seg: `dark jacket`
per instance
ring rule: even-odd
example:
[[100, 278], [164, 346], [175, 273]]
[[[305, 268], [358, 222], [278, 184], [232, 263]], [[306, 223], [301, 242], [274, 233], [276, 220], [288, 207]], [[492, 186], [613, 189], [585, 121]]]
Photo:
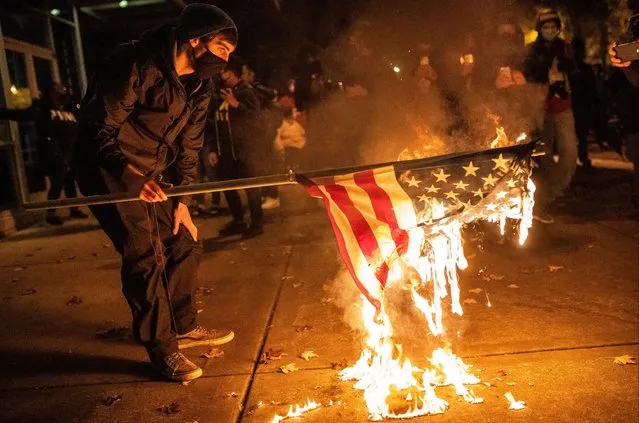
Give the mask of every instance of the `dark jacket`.
[[255, 150], [254, 146], [259, 129], [260, 103], [255, 90], [249, 85], [242, 81], [232, 89], [240, 105], [236, 108], [231, 107], [219, 95], [212, 101], [208, 121], [208, 127], [206, 133], [207, 141], [212, 151], [217, 153], [221, 161], [234, 160], [239, 160], [246, 163], [253, 158]]
[[[557, 38], [548, 44], [540, 35], [530, 46], [524, 65], [524, 75], [529, 82], [539, 84], [549, 84], [549, 73], [555, 56], [558, 60], [558, 70], [566, 75], [567, 81], [572, 75], [576, 66], [572, 47], [561, 38]], [[556, 83], [550, 86], [547, 98], [547, 107], [550, 112], [558, 113], [567, 110], [571, 108], [570, 91], [569, 86]]]
[[127, 165], [131, 164], [148, 176], [171, 173], [173, 176], [171, 182], [177, 185], [187, 185], [195, 182], [198, 170], [198, 152], [203, 143], [206, 117], [213, 88], [212, 80], [199, 80], [193, 75], [179, 78], [173, 66], [174, 29], [166, 25], [142, 35], [141, 39], [119, 46], [113, 54], [106, 58], [92, 79], [82, 105], [82, 117], [76, 155], [82, 181], [83, 169], [90, 175], [91, 169], [99, 167], [118, 180]]
[[36, 99], [28, 109], [0, 109], [0, 119], [14, 120], [20, 122], [34, 122], [37, 136], [37, 144], [38, 160], [41, 170], [46, 174], [70, 168], [73, 162], [74, 150], [74, 143], [76, 139], [78, 119], [78, 112], [75, 102], [67, 105], [55, 105], [48, 101]]

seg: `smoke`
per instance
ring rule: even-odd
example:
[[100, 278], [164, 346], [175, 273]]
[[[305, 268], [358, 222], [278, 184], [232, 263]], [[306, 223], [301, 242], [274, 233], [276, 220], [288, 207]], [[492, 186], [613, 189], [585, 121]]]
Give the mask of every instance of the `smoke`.
[[[520, 20], [525, 16], [534, 16], [535, 11], [498, 7], [504, 2], [449, 0], [444, 7], [439, 3], [420, 0], [404, 0], [397, 2], [374, 0], [360, 11], [351, 28], [320, 53], [325, 77], [331, 81], [328, 96], [308, 111], [308, 162], [305, 168], [322, 168], [397, 160], [401, 152], [407, 149], [421, 152], [421, 156], [442, 154], [486, 148], [494, 137], [496, 126], [504, 126], [512, 141], [522, 132], [531, 132], [543, 116], [544, 87], [522, 86], [498, 92], [493, 85], [500, 67], [495, 49], [500, 45], [497, 28], [500, 23]], [[428, 57], [432, 68], [437, 74], [436, 80], [428, 83], [418, 83], [415, 73], [422, 57]], [[471, 53], [474, 60], [471, 78], [466, 78], [459, 59]], [[521, 32], [520, 53], [522, 61], [526, 51]]]

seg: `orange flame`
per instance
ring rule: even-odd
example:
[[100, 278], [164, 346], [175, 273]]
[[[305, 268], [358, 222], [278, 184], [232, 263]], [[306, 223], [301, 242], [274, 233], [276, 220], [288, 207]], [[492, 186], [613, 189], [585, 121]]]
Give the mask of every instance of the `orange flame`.
[[311, 400], [307, 398], [307, 402], [302, 406], [296, 404], [295, 407], [291, 405], [287, 414], [282, 416], [276, 414], [273, 419], [271, 423], [278, 423], [282, 421], [290, 418], [299, 417], [303, 414], [309, 411], [319, 408], [321, 404]]

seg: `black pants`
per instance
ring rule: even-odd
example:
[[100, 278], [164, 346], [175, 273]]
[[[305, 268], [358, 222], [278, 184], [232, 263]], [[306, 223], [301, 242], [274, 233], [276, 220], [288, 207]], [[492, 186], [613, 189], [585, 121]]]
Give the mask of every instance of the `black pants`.
[[[131, 309], [133, 318], [133, 333], [137, 341], [143, 344], [151, 356], [162, 356], [178, 351], [176, 334], [186, 333], [195, 328], [197, 312], [194, 304], [193, 294], [196, 286], [197, 271], [202, 251], [202, 245], [194, 240], [186, 229], [181, 225], [177, 235], [172, 234], [174, 202], [170, 200], [160, 203], [146, 203], [139, 201], [93, 206], [90, 209], [122, 257], [121, 277], [123, 293]], [[103, 182], [90, 178], [84, 179], [80, 176], [81, 191], [85, 194], [103, 193], [104, 189], [95, 189]], [[118, 191], [116, 182], [110, 181], [102, 185], [110, 192]], [[109, 181], [109, 177], [105, 175], [104, 180]]]
[[588, 138], [591, 127], [593, 127], [593, 118], [583, 113], [575, 112], [574, 116], [575, 118], [575, 129], [578, 142], [578, 157], [580, 162], [584, 165], [588, 166], [591, 164], [588, 149]]
[[[221, 159], [217, 166], [217, 170], [220, 180], [230, 180], [250, 177], [254, 175], [246, 164], [242, 160]], [[261, 205], [261, 188], [245, 189], [247, 195], [250, 218], [250, 225], [256, 227], [261, 227], [263, 224], [263, 213]], [[244, 221], [244, 212], [240, 196], [237, 190], [223, 191], [234, 221]]]
[[[64, 188], [66, 198], [73, 198], [77, 197], [77, 193], [75, 184], [76, 176], [74, 172], [68, 171], [65, 164], [55, 165], [52, 170], [49, 171], [50, 184], [50, 188], [47, 196], [48, 200], [54, 200], [59, 199]], [[54, 211], [52, 208], [50, 212]]]

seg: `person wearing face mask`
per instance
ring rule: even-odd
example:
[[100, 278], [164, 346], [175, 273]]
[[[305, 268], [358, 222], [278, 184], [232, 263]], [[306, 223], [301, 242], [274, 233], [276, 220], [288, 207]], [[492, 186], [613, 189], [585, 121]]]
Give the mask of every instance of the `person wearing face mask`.
[[[575, 172], [577, 160], [577, 140], [572, 105], [570, 79], [576, 68], [572, 47], [560, 37], [562, 23], [557, 11], [551, 8], [545, 8], [538, 11], [537, 24], [538, 37], [530, 46], [524, 65], [524, 74], [529, 83], [541, 85], [548, 87], [545, 102], [545, 113], [542, 135], [547, 154], [540, 159], [539, 177], [541, 182], [537, 187], [535, 219], [543, 223], [551, 223], [555, 220], [548, 212], [548, 207], [551, 201], [560, 196], [570, 183]], [[555, 150], [559, 156], [558, 162], [553, 161]]]
[[148, 31], [138, 40], [121, 45], [98, 66], [83, 100], [76, 154], [80, 190], [86, 195], [126, 192], [139, 196], [140, 201], [93, 206], [91, 210], [122, 258], [122, 291], [132, 311], [134, 336], [146, 349], [152, 364], [163, 377], [173, 381], [188, 381], [201, 376], [203, 370], [181, 353], [181, 349], [202, 345], [218, 345], [231, 341], [235, 335], [231, 330], [207, 329], [197, 324], [194, 298], [199, 260], [202, 250], [197, 229], [190, 218], [187, 197], [168, 199], [162, 188], [170, 185], [189, 185], [196, 181], [199, 151], [203, 143], [206, 118], [214, 86], [213, 78], [223, 69], [237, 43], [237, 29], [232, 19], [220, 9], [211, 5], [193, 3], [183, 9], [176, 26], [167, 25]]

